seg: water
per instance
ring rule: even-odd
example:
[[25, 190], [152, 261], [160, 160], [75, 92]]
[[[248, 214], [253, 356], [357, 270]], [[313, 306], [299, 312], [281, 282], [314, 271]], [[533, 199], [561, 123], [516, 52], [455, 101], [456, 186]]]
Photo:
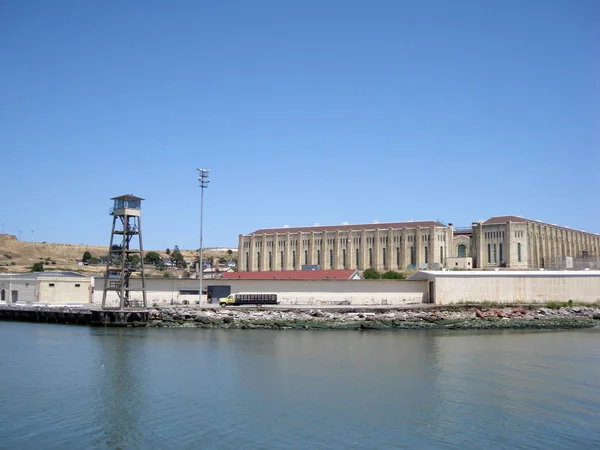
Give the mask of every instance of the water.
[[128, 448], [277, 449], [511, 448], [600, 449], [600, 329], [554, 332], [347, 332], [167, 329], [112, 329], [0, 322], [0, 449]]

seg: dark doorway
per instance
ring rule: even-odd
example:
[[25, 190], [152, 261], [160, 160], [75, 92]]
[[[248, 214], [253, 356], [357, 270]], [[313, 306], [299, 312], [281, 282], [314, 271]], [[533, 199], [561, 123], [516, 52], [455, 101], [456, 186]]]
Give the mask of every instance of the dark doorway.
[[219, 298], [227, 297], [231, 292], [231, 286], [207, 286], [207, 302], [209, 303], [218, 302]]

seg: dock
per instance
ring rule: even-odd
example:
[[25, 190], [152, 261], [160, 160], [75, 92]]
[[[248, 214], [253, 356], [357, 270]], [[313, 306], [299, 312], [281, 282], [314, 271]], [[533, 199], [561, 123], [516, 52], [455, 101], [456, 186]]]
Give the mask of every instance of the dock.
[[76, 306], [48, 306], [26, 305], [0, 305], [0, 321], [12, 321], [42, 323], [63, 324], [97, 326], [128, 327], [134, 327], [147, 326], [149, 318], [149, 309], [103, 309], [86, 306], [74, 307]]

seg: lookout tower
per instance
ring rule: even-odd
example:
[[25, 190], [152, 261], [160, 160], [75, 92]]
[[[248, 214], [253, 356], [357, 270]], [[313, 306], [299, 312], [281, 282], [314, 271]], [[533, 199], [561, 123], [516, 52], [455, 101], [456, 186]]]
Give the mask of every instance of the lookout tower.
[[[141, 198], [129, 194], [112, 198], [114, 205], [109, 212], [113, 217], [113, 221], [105, 277], [105, 281], [102, 302], [102, 307], [106, 308], [107, 292], [115, 291], [118, 296], [120, 309], [136, 306], [147, 308], [143, 247], [142, 242], [141, 219]], [[141, 286], [137, 281], [133, 287], [130, 282], [131, 275], [136, 272], [141, 272]], [[141, 302], [133, 299], [131, 295], [133, 291], [141, 291], [142, 295]]]

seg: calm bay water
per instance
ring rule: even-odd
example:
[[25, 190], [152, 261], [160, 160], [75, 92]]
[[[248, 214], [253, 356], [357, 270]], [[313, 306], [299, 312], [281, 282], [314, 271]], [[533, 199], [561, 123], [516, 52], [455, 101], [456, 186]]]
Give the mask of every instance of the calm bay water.
[[166, 329], [112, 329], [0, 322], [0, 448], [14, 449], [115, 448], [291, 449], [312, 448], [552, 448], [585, 449], [600, 448], [600, 329], [553, 332], [350, 332]]

